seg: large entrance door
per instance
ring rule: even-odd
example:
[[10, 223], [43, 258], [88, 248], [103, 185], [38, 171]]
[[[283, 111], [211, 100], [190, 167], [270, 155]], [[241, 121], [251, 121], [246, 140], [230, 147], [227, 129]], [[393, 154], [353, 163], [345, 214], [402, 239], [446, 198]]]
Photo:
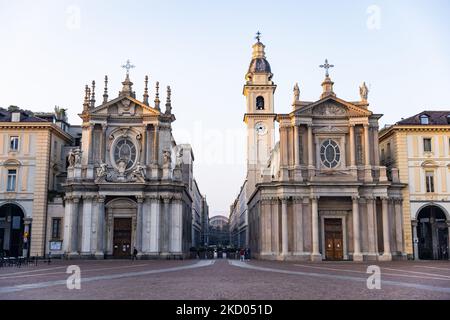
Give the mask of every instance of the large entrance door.
[[342, 219], [324, 219], [325, 243], [325, 252], [326, 260], [343, 260], [343, 242]]
[[125, 258], [130, 257], [131, 253], [131, 246], [132, 224], [132, 218], [115, 218], [114, 221], [113, 249], [113, 256], [119, 258]]
[[24, 224], [23, 219], [24, 215], [20, 207], [14, 204], [6, 204], [0, 208], [0, 254], [4, 254], [6, 256], [10, 256], [15, 257], [23, 255], [23, 240]]
[[429, 206], [422, 209], [417, 216], [418, 224], [417, 230], [419, 241], [418, 247], [419, 259], [428, 260], [446, 260], [449, 258], [448, 237], [448, 227], [446, 223], [446, 217], [443, 211], [438, 206]]

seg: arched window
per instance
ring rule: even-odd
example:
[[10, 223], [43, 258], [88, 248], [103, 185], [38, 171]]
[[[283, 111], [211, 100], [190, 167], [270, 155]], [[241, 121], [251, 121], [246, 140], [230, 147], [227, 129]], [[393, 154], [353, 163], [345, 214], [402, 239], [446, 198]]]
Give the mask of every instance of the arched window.
[[264, 110], [265, 106], [264, 108], [264, 98], [262, 96], [258, 96], [256, 99], [256, 109], [259, 110]]

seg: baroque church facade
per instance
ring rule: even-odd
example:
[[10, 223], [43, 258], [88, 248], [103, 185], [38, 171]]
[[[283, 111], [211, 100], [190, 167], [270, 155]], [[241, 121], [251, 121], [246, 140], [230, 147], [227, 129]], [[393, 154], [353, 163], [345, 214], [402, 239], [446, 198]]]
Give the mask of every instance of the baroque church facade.
[[[177, 145], [172, 134], [172, 124], [175, 120], [171, 103], [171, 89], [167, 86], [167, 99], [163, 109], [159, 98], [159, 83], [156, 84], [155, 100], [152, 106], [149, 101], [148, 76], [145, 81], [145, 90], [142, 102], [137, 99], [128, 72], [118, 97], [109, 100], [106, 76], [103, 98], [100, 104], [96, 104], [94, 81], [91, 88], [86, 85], [83, 109], [80, 115], [82, 122], [81, 148], [71, 148], [68, 153], [67, 170], [67, 179], [63, 186], [65, 194], [64, 201], [64, 238], [62, 251], [69, 257], [101, 258], [108, 257], [128, 257], [136, 248], [138, 257], [145, 258], [182, 258], [187, 256], [192, 243], [194, 230], [193, 225], [201, 225], [201, 221], [193, 221], [193, 201], [196, 196], [193, 191], [199, 190], [193, 177], [193, 153], [190, 145]], [[203, 208], [207, 204], [200, 204]]]
[[[360, 90], [361, 99], [357, 101], [346, 101], [336, 96], [328, 70], [331, 66], [326, 62], [323, 66], [327, 72], [322, 84], [323, 92], [318, 101], [306, 101], [302, 99], [298, 85], [294, 86], [294, 97], [291, 111], [285, 115], [274, 111], [274, 96], [276, 89], [270, 65], [265, 56], [265, 46], [258, 40], [253, 46], [253, 54], [243, 91], [247, 101], [244, 119], [247, 126], [247, 177], [245, 187], [248, 236], [247, 244], [256, 258], [276, 260], [386, 260], [406, 258], [403, 239], [402, 192], [403, 184], [390, 181], [386, 175], [386, 168], [380, 165], [378, 147], [378, 122], [382, 115], [373, 113], [367, 100], [368, 90], [364, 83]], [[279, 125], [280, 142], [275, 143], [275, 123]]]

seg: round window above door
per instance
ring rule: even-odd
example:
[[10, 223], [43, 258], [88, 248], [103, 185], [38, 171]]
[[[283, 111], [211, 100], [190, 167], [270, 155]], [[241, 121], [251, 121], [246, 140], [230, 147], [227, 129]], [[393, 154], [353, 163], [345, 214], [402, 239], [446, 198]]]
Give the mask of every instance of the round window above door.
[[131, 139], [123, 137], [124, 138], [119, 138], [115, 145], [113, 155], [116, 166], [119, 167], [124, 166], [124, 169], [127, 170], [131, 169], [135, 165], [137, 157], [137, 148], [135, 144]]
[[337, 167], [339, 163], [341, 158], [341, 154], [339, 146], [335, 141], [331, 139], [326, 139], [322, 144], [320, 150], [320, 156], [322, 164], [326, 167], [331, 169]]

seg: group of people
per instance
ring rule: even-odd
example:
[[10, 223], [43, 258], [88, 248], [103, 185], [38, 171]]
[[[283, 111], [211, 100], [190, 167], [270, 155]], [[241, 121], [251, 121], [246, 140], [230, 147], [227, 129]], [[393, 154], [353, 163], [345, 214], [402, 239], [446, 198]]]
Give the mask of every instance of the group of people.
[[240, 260], [241, 261], [249, 261], [251, 257], [250, 250], [250, 248], [241, 248], [239, 252]]

